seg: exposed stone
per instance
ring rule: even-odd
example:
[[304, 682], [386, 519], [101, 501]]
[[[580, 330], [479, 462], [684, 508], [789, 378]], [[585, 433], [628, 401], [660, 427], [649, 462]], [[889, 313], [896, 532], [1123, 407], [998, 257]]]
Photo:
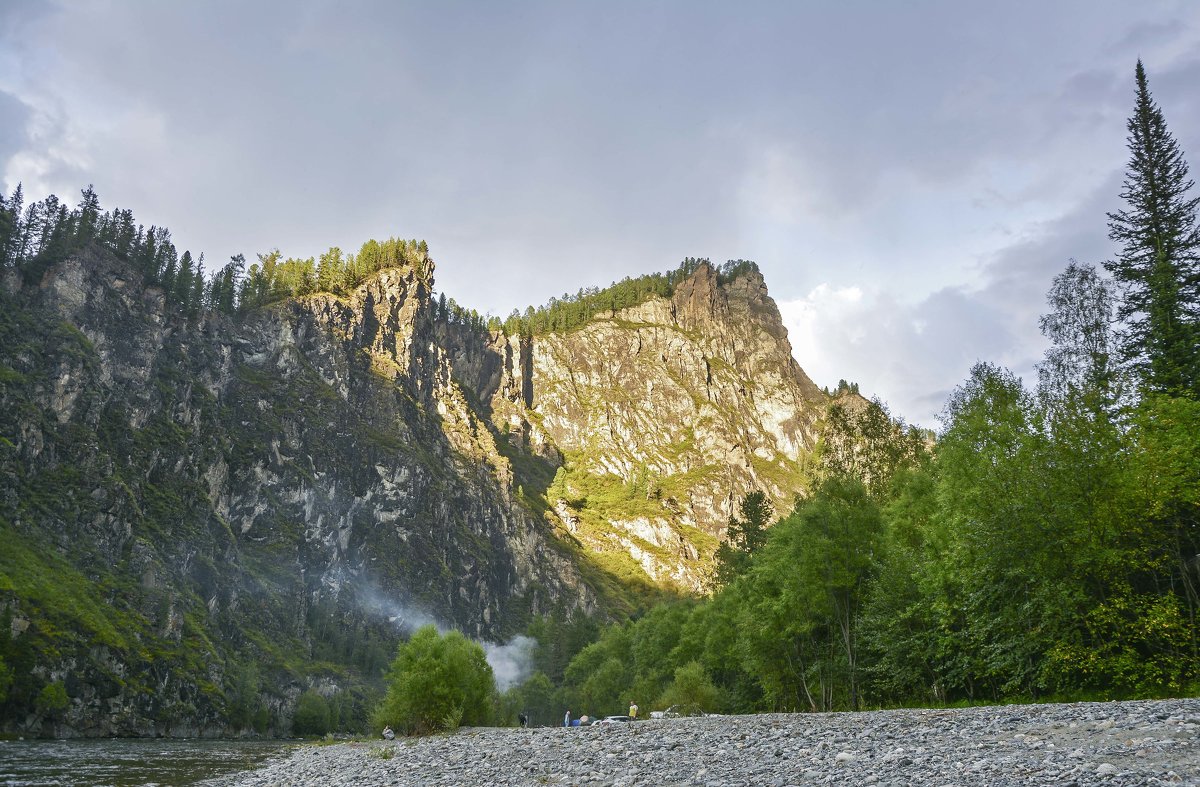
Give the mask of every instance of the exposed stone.
[[[1200, 784], [1200, 739], [1161, 719], [1147, 722], [1144, 713], [1165, 708], [1200, 720], [1200, 699], [1160, 701], [823, 714], [787, 714], [644, 721], [631, 724], [576, 728], [506, 729], [463, 729], [453, 734], [417, 739], [304, 747], [257, 770], [215, 780], [210, 785], [322, 784], [328, 787], [348, 787], [353, 784], [419, 783], [424, 785], [631, 784], [661, 785], [938, 784], [982, 784], [999, 786]], [[1158, 742], [1141, 758], [1124, 760], [1121, 770], [1109, 763], [1094, 764], [1102, 752], [1123, 751], [1130, 734], [1149, 726]], [[1091, 763], [1060, 765], [1022, 743], [1028, 736], [1059, 748], [1084, 749]], [[919, 729], [922, 740], [918, 756], [896, 756], [904, 750], [889, 743], [912, 736]], [[1099, 717], [1114, 722], [1106, 731], [1065, 724]], [[840, 740], [858, 739], [854, 751], [842, 750], [830, 757]], [[1022, 741], [1012, 737], [1012, 728], [1021, 730]]]

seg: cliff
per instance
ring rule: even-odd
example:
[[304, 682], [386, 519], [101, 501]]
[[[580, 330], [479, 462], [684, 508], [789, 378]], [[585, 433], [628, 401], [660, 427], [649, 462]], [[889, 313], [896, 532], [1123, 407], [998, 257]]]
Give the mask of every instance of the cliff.
[[[782, 506], [807, 484], [806, 468], [827, 399], [795, 363], [777, 310], [756, 270], [725, 281], [706, 264], [664, 297], [601, 315], [572, 331], [511, 337], [441, 320], [431, 302], [433, 262], [383, 270], [345, 297], [317, 294], [283, 301], [233, 319], [208, 311], [192, 322], [175, 312], [160, 290], [103, 251], [87, 250], [52, 267], [37, 287], [6, 279], [0, 298], [0, 658], [29, 683], [14, 686], [4, 707], [4, 729], [38, 735], [217, 735], [249, 730], [287, 732], [298, 694], [315, 687], [347, 718], [360, 718], [403, 625], [434, 618], [495, 642], [517, 632], [536, 613], [620, 615], [637, 587], [702, 588], [712, 552], [742, 494], [760, 487]], [[70, 701], [62, 709], [35, 694], [49, 684], [64, 684]]]
[[562, 526], [614, 571], [631, 580], [644, 577], [695, 592], [705, 586], [710, 556], [744, 494], [761, 488], [785, 511], [808, 482], [808, 466], [828, 399], [795, 362], [778, 309], [756, 269], [723, 283], [714, 269], [704, 263], [670, 295], [598, 316], [576, 330], [535, 336], [524, 342], [493, 337], [473, 345], [462, 341], [453, 359], [456, 374], [488, 408], [498, 427], [515, 434], [530, 453], [550, 458], [557, 466], [554, 480], [541, 492]]
[[6, 728], [64, 734], [183, 735], [227, 733], [233, 664], [265, 664], [256, 677], [271, 729], [287, 732], [289, 711], [301, 689], [323, 683], [346, 689], [348, 703], [361, 702], [361, 683], [374, 681], [393, 653], [398, 624], [432, 618], [451, 623], [475, 636], [500, 639], [520, 629], [531, 615], [555, 609], [595, 612], [598, 599], [570, 548], [555, 539], [542, 519], [514, 498], [511, 467], [451, 376], [445, 353], [433, 339], [428, 278], [414, 268], [384, 270], [344, 300], [322, 294], [261, 309], [236, 322], [211, 313], [192, 324], [167, 310], [161, 290], [142, 286], [126, 267], [102, 253], [84, 252], [49, 271], [40, 287], [4, 293], [0, 309], [0, 480], [0, 610], [10, 636], [0, 654], [16, 674], [32, 673], [37, 683], [65, 682], [73, 702], [59, 719], [13, 688]]

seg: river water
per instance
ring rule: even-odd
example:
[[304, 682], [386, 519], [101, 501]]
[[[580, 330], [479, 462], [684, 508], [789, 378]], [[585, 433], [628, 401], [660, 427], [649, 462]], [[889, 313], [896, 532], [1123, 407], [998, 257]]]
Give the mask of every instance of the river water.
[[296, 744], [276, 741], [137, 739], [105, 739], [101, 740], [27, 741], [0, 741], [0, 786], [48, 785], [69, 785], [73, 787], [140, 787], [154, 785], [177, 787], [194, 784], [202, 780], [254, 767], [273, 755], [282, 754]]

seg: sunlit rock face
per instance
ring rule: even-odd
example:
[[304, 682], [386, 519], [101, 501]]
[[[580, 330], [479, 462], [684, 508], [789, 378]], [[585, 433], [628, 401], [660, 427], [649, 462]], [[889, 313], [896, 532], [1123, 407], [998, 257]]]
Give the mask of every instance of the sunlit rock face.
[[[547, 492], [564, 525], [594, 551], [626, 551], [651, 579], [693, 590], [701, 588], [709, 568], [708, 557], [744, 494], [760, 488], [784, 508], [806, 487], [808, 465], [828, 398], [795, 363], [781, 317], [759, 273], [753, 271], [723, 283], [711, 267], [703, 264], [667, 298], [654, 298], [634, 307], [599, 315], [578, 330], [534, 336], [525, 347], [498, 347], [500, 378], [460, 375], [491, 408], [526, 437], [526, 447], [547, 456], [561, 456], [565, 468]], [[596, 490], [608, 492], [597, 502]]]

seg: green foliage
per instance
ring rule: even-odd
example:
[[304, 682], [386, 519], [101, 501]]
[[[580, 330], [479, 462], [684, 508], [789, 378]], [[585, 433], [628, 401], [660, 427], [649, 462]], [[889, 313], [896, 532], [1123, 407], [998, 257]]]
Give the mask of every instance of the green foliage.
[[[688, 257], [676, 269], [665, 273], [655, 273], [632, 278], [628, 277], [603, 289], [593, 288], [581, 289], [575, 294], [564, 293], [561, 298], [551, 298], [549, 304], [536, 308], [530, 306], [523, 313], [515, 311], [503, 322], [503, 329], [509, 335], [538, 335], [548, 333], [569, 331], [584, 325], [598, 315], [607, 314], [614, 317], [618, 311], [641, 304], [654, 297], [670, 297], [677, 286], [692, 276], [702, 265], [712, 266], [708, 259]], [[718, 284], [723, 284], [745, 275], [758, 272], [758, 267], [754, 262], [745, 260], [730, 260], [716, 270]]]
[[401, 643], [388, 673], [386, 695], [373, 716], [373, 725], [379, 729], [386, 725], [408, 734], [426, 734], [463, 725], [480, 726], [490, 722], [495, 686], [493, 675], [481, 646], [455, 631], [442, 635], [430, 624], [418, 630], [408, 642]]
[[556, 688], [547, 675], [540, 671], [536, 671], [517, 688], [519, 698], [518, 713], [526, 713], [530, 726], [553, 726], [561, 716]]
[[0, 268], [15, 267], [27, 282], [37, 283], [49, 268], [93, 244], [132, 264], [147, 284], [159, 285], [169, 306], [189, 318], [207, 309], [229, 315], [285, 299], [324, 291], [344, 296], [376, 272], [390, 267], [415, 266], [420, 277], [428, 280], [431, 267], [426, 241], [391, 238], [385, 241], [367, 240], [356, 254], [345, 255], [335, 246], [318, 259], [284, 258], [277, 249], [258, 255], [258, 262], [246, 268], [244, 255], [234, 255], [228, 264], [206, 278], [203, 255], [194, 258], [189, 250], [179, 256], [167, 228], [137, 225], [130, 210], [115, 209], [101, 213], [98, 197], [90, 185], [82, 191], [81, 203], [72, 211], [54, 195], [25, 207], [20, 184], [9, 198], [0, 195]]
[[37, 696], [36, 705], [37, 711], [53, 719], [59, 718], [69, 705], [69, 698], [64, 685], [59, 682], [53, 682], [44, 686]]
[[292, 731], [295, 736], [322, 736], [331, 730], [331, 713], [329, 703], [324, 696], [313, 690], [308, 690], [299, 697], [293, 718]]
[[[338, 295], [346, 295], [375, 273], [385, 269], [412, 266], [417, 268], [419, 278], [427, 278], [431, 270], [427, 244], [423, 241], [390, 238], [385, 241], [367, 240], [356, 254], [343, 254], [340, 248], [333, 247], [316, 259], [283, 258], [278, 249], [258, 255], [258, 263], [251, 264], [244, 279], [238, 284], [238, 309], [251, 309], [290, 297], [301, 297], [318, 292], [328, 292]], [[234, 276], [230, 271], [231, 287]]]
[[225, 671], [228, 684], [225, 694], [226, 702], [226, 716], [233, 729], [243, 730], [254, 727], [262, 707], [260, 696], [261, 687], [259, 671], [256, 665], [249, 663], [234, 663]]
[[0, 269], [11, 267], [19, 271], [27, 283], [38, 283], [49, 268], [84, 249], [94, 246], [103, 248], [118, 258], [131, 263], [147, 283], [160, 285], [169, 306], [188, 316], [194, 316], [204, 305], [206, 288], [201, 267], [203, 257], [195, 261], [187, 250], [180, 259], [167, 228], [136, 225], [131, 211], [118, 209], [102, 213], [98, 197], [91, 185], [81, 191], [81, 200], [73, 211], [54, 194], [25, 208], [21, 185], [7, 200], [0, 194]]
[[721, 706], [720, 693], [702, 663], [698, 661], [691, 661], [675, 669], [674, 679], [656, 703], [661, 707], [677, 706], [686, 715], [696, 715], [700, 712], [713, 713]]
[[575, 717], [586, 714], [599, 717], [624, 713], [623, 703], [632, 685], [633, 674], [627, 667], [632, 661], [630, 630], [623, 626], [615, 626], [606, 630], [599, 640], [589, 645], [579, 652], [568, 666], [564, 676], [565, 698]]
[[126, 637], [137, 631], [137, 624], [118, 614], [102, 601], [102, 589], [52, 550], [42, 548], [30, 539], [19, 533], [7, 522], [0, 518], [0, 590], [16, 593], [30, 608], [40, 629], [56, 639], [59, 631], [66, 637], [78, 636], [93, 638], [95, 642], [118, 648], [126, 647]]
[[754, 490], [746, 495], [739, 506], [741, 517], [731, 515], [727, 528], [725, 541], [718, 548], [715, 555], [716, 564], [713, 575], [715, 587], [726, 585], [743, 572], [748, 565], [750, 558], [765, 542], [767, 529], [774, 512], [773, 505], [765, 493], [759, 490]]
[[858, 705], [858, 620], [882, 530], [879, 510], [859, 481], [843, 477], [827, 478], [809, 500], [800, 502], [791, 515], [779, 521], [769, 532], [767, 543], [753, 560], [748, 577], [725, 592], [741, 592], [744, 599], [740, 610], [738, 651], [744, 668], [758, 681], [772, 707], [782, 710], [803, 707], [830, 709], [834, 700], [835, 683], [845, 686], [845, 700], [852, 708]]
[[554, 684], [560, 683], [567, 666], [579, 651], [596, 640], [600, 634], [600, 625], [594, 618], [578, 615], [569, 619], [562, 615], [543, 615], [532, 620], [525, 633], [536, 640], [533, 656], [534, 676], [541, 672]]
[[902, 419], [893, 418], [885, 404], [877, 399], [863, 404], [860, 400], [831, 404], [818, 448], [821, 475], [825, 477], [852, 477], [863, 481], [874, 500], [883, 500], [889, 491], [892, 478], [898, 471], [924, 460], [929, 453], [921, 430], [906, 425]]
[[1040, 319], [1041, 330], [1053, 343], [1039, 367], [1039, 393], [1052, 418], [1082, 408], [1085, 413], [1100, 419], [1111, 414], [1120, 397], [1120, 381], [1114, 355], [1112, 325], [1115, 297], [1110, 286], [1091, 265], [1082, 265], [1072, 260], [1064, 272], [1055, 277], [1047, 299], [1051, 310]]
[[9, 689], [12, 685], [14, 678], [13, 670], [0, 657], [0, 706], [4, 703], [7, 698]]

